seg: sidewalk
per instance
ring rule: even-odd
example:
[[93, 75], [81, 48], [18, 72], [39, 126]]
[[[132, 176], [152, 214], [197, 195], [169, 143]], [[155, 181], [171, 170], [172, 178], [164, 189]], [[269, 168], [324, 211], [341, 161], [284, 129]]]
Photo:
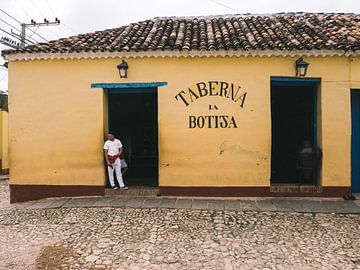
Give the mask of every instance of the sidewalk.
[[234, 199], [204, 198], [147, 197], [141, 196], [106, 196], [104, 197], [87, 197], [65, 198], [52, 198], [21, 203], [12, 204], [5, 208], [16, 209], [40, 209], [63, 208], [99, 208], [103, 207], [112, 208], [158, 208], [181, 209], [211, 210], [226, 211], [246, 211], [269, 212], [288, 212], [311, 213], [326, 213], [349, 214], [360, 214], [360, 200], [348, 201], [338, 198], [324, 198], [320, 199], [316, 198], [258, 198]]
[[76, 197], [72, 198], [66, 197], [45, 199], [20, 203], [9, 204], [9, 188], [7, 179], [9, 177], [4, 175], [0, 182], [0, 209], [45, 209], [68, 208], [139, 208], [143, 209], [156, 208], [179, 209], [209, 210], [228, 211], [259, 212], [287, 212], [310, 213], [325, 213], [348, 214], [360, 214], [360, 194], [355, 195], [356, 200], [345, 200], [341, 198], [267, 198], [260, 197], [242, 198], [210, 198], [188, 197], [158, 197], [149, 191], [145, 191], [139, 196], [127, 191], [123, 192], [117, 191], [117, 193], [112, 190], [107, 190], [106, 195], [102, 197]]

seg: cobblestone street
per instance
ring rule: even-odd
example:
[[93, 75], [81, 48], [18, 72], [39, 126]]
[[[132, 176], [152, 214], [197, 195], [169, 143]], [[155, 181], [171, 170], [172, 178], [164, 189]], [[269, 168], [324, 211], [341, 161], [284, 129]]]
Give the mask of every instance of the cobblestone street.
[[0, 181], [1, 204], [4, 208], [0, 210], [0, 269], [7, 269], [226, 269], [360, 269], [360, 215], [352, 214], [316, 213], [292, 213], [248, 211], [239, 211], [151, 208], [130, 208], [126, 207], [116, 208], [74, 208], [70, 207], [43, 209], [7, 208], [8, 188], [4, 181]]

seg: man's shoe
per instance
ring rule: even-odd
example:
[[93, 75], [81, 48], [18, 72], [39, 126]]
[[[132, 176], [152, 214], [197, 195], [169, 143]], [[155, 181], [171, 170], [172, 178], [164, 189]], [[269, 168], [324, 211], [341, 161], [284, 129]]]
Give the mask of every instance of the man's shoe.
[[117, 186], [113, 186], [112, 189], [117, 190], [119, 188]]
[[126, 186], [122, 186], [124, 187], [120, 187], [120, 189], [127, 190], [128, 190], [128, 187]]

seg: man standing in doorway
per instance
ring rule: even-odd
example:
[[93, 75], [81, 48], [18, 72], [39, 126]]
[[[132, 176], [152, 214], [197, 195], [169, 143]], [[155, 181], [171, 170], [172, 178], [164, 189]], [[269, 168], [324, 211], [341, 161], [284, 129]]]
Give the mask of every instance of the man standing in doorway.
[[120, 187], [120, 189], [128, 189], [128, 187], [124, 184], [121, 171], [121, 162], [119, 156], [122, 154], [123, 150], [122, 144], [120, 140], [116, 139], [114, 133], [110, 132], [109, 132], [107, 136], [107, 140], [104, 145], [104, 152], [105, 158], [107, 165], [109, 177], [110, 184], [112, 189], [117, 189], [117, 186], [115, 185], [114, 176], [114, 172], [115, 170], [116, 177]]

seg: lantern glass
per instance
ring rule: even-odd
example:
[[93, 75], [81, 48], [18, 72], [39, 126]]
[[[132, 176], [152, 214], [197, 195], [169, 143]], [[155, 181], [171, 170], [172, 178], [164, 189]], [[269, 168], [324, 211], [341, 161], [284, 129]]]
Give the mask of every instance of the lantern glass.
[[120, 78], [126, 78], [127, 76], [127, 70], [125, 69], [119, 69], [119, 72]]
[[120, 78], [127, 78], [127, 75], [128, 65], [123, 59], [122, 63], [117, 66], [119, 72]]
[[299, 58], [296, 62], [296, 76], [298, 76], [302, 77], [306, 76], [307, 71], [309, 63], [305, 62], [302, 58]]
[[303, 77], [304, 76], [306, 75], [307, 67], [303, 66], [300, 66], [299, 69], [299, 76]]

